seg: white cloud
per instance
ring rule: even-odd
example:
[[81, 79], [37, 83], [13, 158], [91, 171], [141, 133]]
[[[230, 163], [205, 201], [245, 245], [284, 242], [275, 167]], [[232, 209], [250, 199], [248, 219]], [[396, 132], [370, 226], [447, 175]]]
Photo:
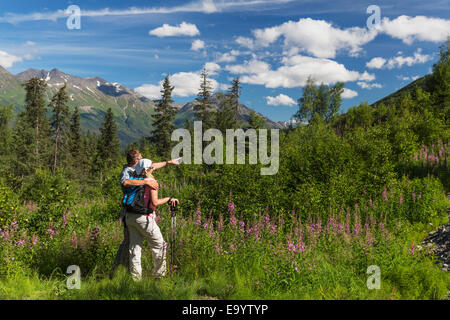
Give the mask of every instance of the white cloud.
[[400, 68], [404, 65], [411, 66], [415, 64], [424, 63], [432, 59], [432, 55], [422, 54], [420, 47], [412, 56], [408, 56], [404, 57], [405, 56], [398, 55], [387, 60], [381, 57], [376, 57], [371, 59], [366, 65], [369, 68], [374, 68], [379, 69], [384, 68], [391, 69], [396, 68]]
[[236, 56], [232, 55], [229, 53], [223, 53], [215, 60], [218, 62], [227, 62], [227, 63], [236, 61]]
[[14, 63], [23, 61], [23, 58], [18, 56], [16, 56], [0, 50], [0, 66], [4, 67], [5, 68], [9, 68], [13, 66], [14, 64]]
[[143, 96], [148, 98], [151, 99], [157, 99], [161, 98], [161, 92], [162, 88], [161, 84], [159, 85], [145, 84], [141, 86], [134, 89], [134, 90]]
[[341, 98], [344, 99], [350, 99], [355, 97], [359, 95], [358, 94], [356, 91], [346, 88], [344, 88], [342, 95], [341, 93]]
[[389, 59], [386, 65], [386, 68], [390, 69], [397, 68], [401, 68], [405, 63], [407, 66], [411, 66], [415, 64], [424, 63], [432, 59], [432, 55], [421, 54], [421, 50], [419, 48], [414, 54], [413, 56], [409, 56], [405, 57], [401, 56], [396, 56], [392, 58]]
[[357, 85], [364, 89], [369, 89], [369, 90], [373, 88], [382, 88], [383, 86], [381, 84], [377, 83], [369, 83], [361, 81], [359, 81], [358, 80]]
[[290, 97], [286, 95], [282, 94], [281, 94], [276, 97], [273, 97], [269, 96], [265, 97], [268, 105], [277, 106], [283, 105], [290, 106], [295, 106], [297, 103]]
[[254, 50], [254, 42], [251, 38], [239, 36], [240, 37], [237, 37], [235, 41], [240, 45], [252, 50], [253, 48]]
[[395, 76], [399, 79], [403, 81], [414, 81], [421, 77], [417, 75], [415, 76], [409, 76], [397, 75], [399, 76]]
[[232, 73], [241, 74], [245, 74], [240, 79], [242, 83], [255, 84], [263, 85], [268, 88], [278, 88], [276, 87], [290, 88], [304, 86], [309, 76], [310, 76], [318, 82], [329, 85], [339, 81], [343, 82], [354, 81], [371, 81], [375, 79], [375, 75], [365, 72], [362, 73], [346, 69], [344, 65], [332, 60], [297, 55], [290, 57], [284, 57], [282, 60], [283, 65], [274, 71], [266, 62], [255, 60], [246, 62], [242, 65], [227, 66], [226, 69]]
[[269, 71], [270, 69], [270, 65], [265, 62], [254, 59], [253, 58], [250, 62], [246, 61], [243, 65], [240, 65], [226, 66], [225, 69], [230, 72], [234, 74], [256, 74]]
[[[196, 72], [180, 72], [169, 76], [170, 85], [174, 87], [172, 94], [173, 97], [177, 96], [180, 97], [196, 96], [199, 91], [201, 80], [201, 71]], [[135, 91], [148, 98], [153, 99], [159, 99], [161, 96], [160, 90], [162, 89], [163, 80], [161, 80], [159, 84], [160, 85], [146, 84], [136, 88]], [[214, 91], [220, 86], [216, 80], [208, 78], [213, 91]]]
[[218, 89], [220, 89], [222, 91], [228, 91], [231, 87], [231, 85], [227, 83], [220, 83]]
[[167, 24], [163, 24], [163, 26], [149, 31], [149, 35], [154, 35], [158, 37], [181, 36], [195, 36], [200, 34], [199, 30], [198, 29], [195, 24], [193, 24], [187, 23], [183, 21], [180, 25], [176, 26], [171, 26]]
[[284, 38], [284, 50], [296, 54], [300, 51], [304, 51], [316, 57], [323, 58], [334, 58], [339, 50], [348, 51], [350, 55], [355, 56], [362, 50], [362, 46], [375, 38], [377, 31], [356, 27], [341, 29], [324, 20], [316, 20], [309, 18], [303, 18], [296, 21], [289, 21], [277, 26], [261, 29], [256, 29], [252, 31], [254, 39], [242, 37], [237, 38], [236, 42], [251, 49], [255, 47], [266, 47], [275, 42], [280, 38]]
[[410, 17], [403, 15], [391, 20], [388, 18], [383, 18], [381, 24], [378, 29], [379, 31], [387, 34], [394, 38], [400, 39], [405, 43], [410, 45], [417, 40], [421, 41], [440, 42], [445, 41], [450, 35], [450, 20], [438, 18], [434, 18], [423, 16]]
[[221, 66], [216, 63], [212, 62], [207, 62], [204, 66], [204, 70], [205, 68], [208, 74], [208, 75], [213, 76], [217, 75], [219, 70], [221, 70]]
[[366, 67], [371, 68], [379, 69], [383, 67], [383, 66], [386, 62], [386, 59], [385, 59], [381, 57], [374, 57], [376, 58], [372, 58], [369, 62], [366, 63]]
[[198, 51], [205, 48], [205, 44], [204, 41], [197, 39], [192, 42], [191, 50], [196, 51]]

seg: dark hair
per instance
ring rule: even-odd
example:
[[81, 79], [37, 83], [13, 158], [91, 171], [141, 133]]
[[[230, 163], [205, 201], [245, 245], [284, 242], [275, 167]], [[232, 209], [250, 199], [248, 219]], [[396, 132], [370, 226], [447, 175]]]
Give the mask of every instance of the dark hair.
[[134, 150], [129, 150], [127, 153], [127, 163], [129, 166], [133, 166], [134, 165], [136, 160], [138, 160], [141, 154], [139, 150], [133, 149]]

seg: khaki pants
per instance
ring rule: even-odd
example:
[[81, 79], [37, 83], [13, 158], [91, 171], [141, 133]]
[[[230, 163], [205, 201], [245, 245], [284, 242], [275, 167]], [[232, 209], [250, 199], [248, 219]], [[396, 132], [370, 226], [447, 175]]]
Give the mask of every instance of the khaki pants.
[[119, 265], [123, 265], [127, 270], [129, 267], [129, 234], [128, 229], [125, 223], [126, 209], [122, 208], [120, 215], [123, 225], [124, 239], [121, 243], [118, 250], [114, 261], [113, 266], [110, 272], [110, 278], [112, 278], [115, 272], [115, 271]]
[[143, 239], [146, 238], [151, 248], [154, 263], [154, 267], [152, 271], [152, 275], [159, 278], [165, 276], [166, 272], [166, 246], [161, 233], [160, 229], [156, 223], [154, 217], [127, 212], [126, 221], [129, 234], [129, 246], [130, 264], [129, 269], [134, 280], [140, 280], [142, 276], [141, 258], [142, 244]]

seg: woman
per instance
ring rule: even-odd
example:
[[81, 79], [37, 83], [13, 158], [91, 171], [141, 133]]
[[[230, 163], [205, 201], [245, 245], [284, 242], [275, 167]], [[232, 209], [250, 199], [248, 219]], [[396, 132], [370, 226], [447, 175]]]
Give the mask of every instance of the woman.
[[[148, 207], [153, 209], [151, 214], [144, 215], [127, 212], [126, 221], [128, 228], [130, 240], [129, 252], [130, 254], [130, 271], [134, 280], [139, 280], [142, 278], [141, 255], [143, 238], [146, 238], [151, 248], [154, 263], [154, 267], [152, 271], [152, 275], [158, 278], [163, 277], [166, 272], [166, 247], [160, 229], [155, 220], [156, 216], [154, 210], [158, 206], [162, 205], [168, 202], [173, 206], [179, 203], [178, 199], [167, 197], [158, 200], [158, 192], [145, 185], [145, 192], [144, 199], [145, 203]], [[141, 159], [135, 166], [135, 175], [140, 178], [147, 179], [152, 179], [156, 181], [152, 174], [154, 169], [151, 160], [147, 159]]]

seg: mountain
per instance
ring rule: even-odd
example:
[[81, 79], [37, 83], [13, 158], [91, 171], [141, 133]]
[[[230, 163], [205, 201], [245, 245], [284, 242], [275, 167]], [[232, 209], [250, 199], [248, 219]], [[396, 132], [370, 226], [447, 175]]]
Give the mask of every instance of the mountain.
[[[179, 110], [176, 118], [174, 122], [177, 126], [183, 126], [186, 118], [188, 117], [190, 118], [194, 117], [194, 106], [196, 105], [196, 101], [192, 101], [194, 102], [189, 102], [183, 105]], [[240, 103], [238, 110], [238, 118], [244, 122], [248, 123], [250, 118], [250, 114], [253, 110]], [[265, 120], [268, 127], [281, 129], [282, 125], [279, 123], [273, 121], [261, 114], [257, 113], [260, 116]], [[211, 96], [211, 100], [213, 109], [218, 109], [221, 102], [220, 100], [219, 93], [216, 93]]]
[[[81, 78], [64, 73], [57, 69], [45, 70], [29, 69], [14, 76], [6, 70], [0, 66], [0, 105], [7, 105], [12, 104], [16, 113], [24, 111], [25, 91], [21, 84], [34, 77], [44, 79], [48, 86], [46, 93], [46, 98], [49, 102], [52, 96], [66, 83], [69, 102], [71, 112], [78, 105], [81, 117], [81, 124], [84, 131], [90, 130], [97, 133], [107, 109], [111, 107], [118, 126], [118, 133], [122, 147], [145, 136], [149, 136], [153, 128], [151, 115], [155, 113], [155, 101], [147, 98], [117, 82], [110, 82], [98, 77]], [[183, 126], [186, 118], [193, 117], [193, 106], [195, 102], [173, 104], [178, 110], [174, 123], [179, 126]], [[245, 121], [248, 121], [250, 109], [241, 104], [239, 117]], [[281, 125], [264, 117], [269, 126], [275, 128], [282, 128]], [[217, 95], [213, 95], [215, 109], [218, 102]]]
[[425, 89], [427, 81], [430, 75], [426, 75], [413, 81], [395, 92], [373, 103], [372, 106], [376, 107], [377, 105], [382, 104], [394, 104], [398, 101], [402, 99], [406, 94], [410, 93], [410, 94], [414, 92], [415, 88], [418, 87], [422, 89]]

